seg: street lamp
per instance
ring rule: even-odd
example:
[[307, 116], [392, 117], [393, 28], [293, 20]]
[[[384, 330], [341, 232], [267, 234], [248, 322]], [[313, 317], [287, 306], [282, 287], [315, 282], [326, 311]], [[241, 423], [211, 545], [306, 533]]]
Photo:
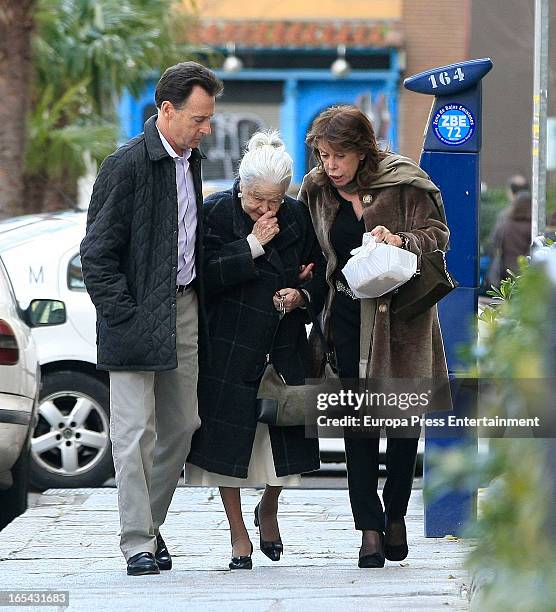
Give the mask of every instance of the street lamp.
[[346, 55], [346, 47], [343, 43], [337, 46], [337, 57], [335, 61], [331, 64], [330, 70], [333, 75], [338, 78], [342, 78], [347, 76], [351, 72], [351, 67], [345, 57]]
[[223, 63], [222, 67], [223, 71], [230, 73], [235, 73], [241, 71], [243, 67], [243, 61], [235, 55], [235, 43], [231, 42], [227, 42], [227, 52], [228, 54]]

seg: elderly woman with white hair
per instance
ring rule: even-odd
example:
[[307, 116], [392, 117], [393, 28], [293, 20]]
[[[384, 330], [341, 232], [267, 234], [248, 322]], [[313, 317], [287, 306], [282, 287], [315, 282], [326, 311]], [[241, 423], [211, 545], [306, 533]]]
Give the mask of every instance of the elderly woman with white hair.
[[[306, 299], [321, 300], [312, 294], [312, 270], [320, 253], [306, 206], [285, 194], [292, 177], [292, 161], [277, 132], [256, 133], [250, 140], [239, 168], [239, 177], [230, 190], [212, 194], [204, 204], [206, 292], [211, 361], [201, 362], [199, 384], [199, 409], [202, 425], [194, 436], [186, 472], [187, 482], [207, 486], [218, 486], [230, 526], [232, 549], [231, 569], [251, 569], [253, 548], [241, 512], [240, 487], [265, 486], [261, 500], [255, 509], [255, 525], [259, 527], [261, 551], [274, 562], [279, 560], [283, 550], [277, 519], [278, 499], [283, 486], [297, 484], [301, 473], [316, 470], [319, 466], [318, 440], [306, 438], [304, 428], [270, 426], [257, 421], [256, 400], [259, 384], [267, 363], [267, 355], [288, 384], [301, 384], [310, 373], [310, 353], [305, 332], [306, 313], [303, 308]], [[278, 309], [281, 301], [286, 314], [280, 319]]]

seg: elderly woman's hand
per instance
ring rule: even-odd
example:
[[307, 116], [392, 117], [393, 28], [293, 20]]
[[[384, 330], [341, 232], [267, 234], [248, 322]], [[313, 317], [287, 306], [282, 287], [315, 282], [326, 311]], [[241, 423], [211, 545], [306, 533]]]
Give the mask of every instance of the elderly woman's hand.
[[304, 282], [312, 279], [314, 266], [316, 265], [313, 263], [308, 263], [310, 264], [300, 266], [300, 271], [298, 277], [299, 282]]
[[283, 310], [287, 313], [304, 304], [304, 298], [299, 290], [292, 288], [284, 288], [277, 291], [273, 297], [273, 301], [274, 305], [277, 310], [281, 310], [281, 302], [283, 305]]
[[376, 242], [383, 242], [390, 245], [398, 247], [402, 247], [403, 243], [402, 238], [398, 235], [392, 233], [389, 229], [382, 225], [378, 225], [370, 232], [372, 236], [374, 236]]
[[252, 233], [258, 240], [261, 245], [263, 246], [272, 240], [273, 237], [279, 233], [279, 227], [275, 211], [268, 211], [260, 216], [253, 226]]

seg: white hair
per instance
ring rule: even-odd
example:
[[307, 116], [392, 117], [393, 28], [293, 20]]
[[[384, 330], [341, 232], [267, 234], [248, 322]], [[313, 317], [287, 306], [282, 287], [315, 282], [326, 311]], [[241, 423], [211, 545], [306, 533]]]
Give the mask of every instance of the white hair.
[[246, 147], [246, 151], [239, 166], [239, 179], [244, 186], [259, 182], [266, 182], [281, 186], [287, 189], [291, 181], [292, 175], [293, 160], [286, 150], [278, 130], [269, 130], [265, 132], [257, 132], [251, 137]]

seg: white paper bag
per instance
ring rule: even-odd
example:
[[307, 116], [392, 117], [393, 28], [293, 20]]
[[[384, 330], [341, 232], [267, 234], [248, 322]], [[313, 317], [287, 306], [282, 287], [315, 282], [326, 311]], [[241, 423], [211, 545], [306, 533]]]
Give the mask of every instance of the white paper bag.
[[371, 233], [364, 233], [362, 246], [351, 251], [352, 256], [342, 270], [350, 288], [358, 298], [376, 298], [396, 289], [413, 277], [417, 269], [417, 256], [413, 253], [404, 249], [382, 243], [377, 243]]

